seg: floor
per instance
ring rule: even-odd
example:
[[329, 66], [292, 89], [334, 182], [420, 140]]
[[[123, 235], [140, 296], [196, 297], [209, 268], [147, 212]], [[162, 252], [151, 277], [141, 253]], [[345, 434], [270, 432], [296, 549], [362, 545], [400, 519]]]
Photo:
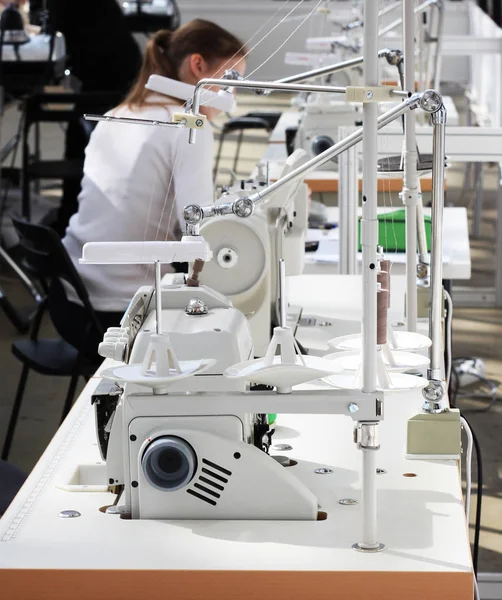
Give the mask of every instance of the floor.
[[[488, 402], [459, 399], [459, 407], [465, 411], [481, 443], [484, 473], [482, 526], [479, 570], [502, 572], [502, 447], [500, 434], [502, 426], [502, 402], [498, 402], [487, 412], [482, 411]], [[27, 472], [31, 469], [56, 430], [68, 381], [31, 374], [10, 459]], [[481, 356], [485, 362], [487, 376], [498, 382], [502, 377], [502, 309], [459, 309], [454, 311], [453, 328], [453, 356]], [[470, 286], [492, 286], [494, 274], [493, 253], [496, 200], [493, 169], [488, 166], [485, 170], [485, 209], [480, 239], [472, 239], [473, 276]], [[0, 442], [5, 432], [6, 422], [15, 393], [21, 366], [10, 352], [11, 342], [20, 337], [2, 311], [0, 314]], [[448, 173], [448, 203], [472, 208], [473, 192], [464, 186], [463, 167], [454, 164]], [[15, 305], [21, 310], [30, 310], [33, 304], [29, 295], [4, 264], [0, 264], [0, 286]], [[238, 167], [239, 175], [246, 176], [261, 157], [267, 138], [266, 134], [256, 132], [244, 143]], [[43, 129], [43, 151], [56, 157], [62, 151], [63, 131], [55, 124]], [[3, 144], [16, 127], [16, 116], [11, 109], [4, 117], [1, 132]], [[247, 95], [238, 110], [242, 113], [262, 108], [264, 99]], [[265, 110], [282, 110], [288, 107], [288, 97], [268, 97]], [[230, 141], [224, 145], [222, 167], [227, 168], [232, 165], [235, 142]], [[47, 190], [36, 204], [41, 213], [58, 201]], [[221, 170], [217, 179], [220, 184], [227, 184], [231, 175]], [[42, 335], [55, 335], [49, 322], [44, 321]], [[15, 206], [17, 199], [15, 194], [10, 194], [11, 204]], [[471, 535], [474, 514], [471, 510]], [[5, 238], [9, 239], [9, 231], [4, 231]], [[397, 207], [399, 199], [393, 198]]]

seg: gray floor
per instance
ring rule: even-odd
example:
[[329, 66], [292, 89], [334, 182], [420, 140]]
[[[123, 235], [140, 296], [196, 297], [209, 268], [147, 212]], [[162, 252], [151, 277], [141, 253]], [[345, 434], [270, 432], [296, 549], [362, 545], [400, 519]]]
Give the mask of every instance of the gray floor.
[[[465, 400], [460, 401], [460, 408], [465, 409], [481, 442], [485, 475], [480, 560], [480, 571], [502, 571], [502, 401], [487, 412], [478, 412], [487, 403]], [[68, 380], [41, 376], [33, 373], [29, 380], [24, 403], [10, 459], [27, 472], [32, 468], [57, 428]], [[498, 381], [502, 373], [502, 309], [460, 309], [454, 311], [453, 356], [475, 355], [486, 359], [487, 375]], [[486, 173], [485, 211], [481, 239], [472, 240], [473, 274], [471, 286], [492, 285], [494, 274], [493, 254], [494, 240], [494, 221], [496, 202], [492, 170], [488, 166]], [[10, 352], [11, 343], [20, 336], [0, 310], [0, 440], [1, 444], [20, 373], [20, 365]], [[462, 167], [454, 165], [448, 175], [448, 203], [472, 207], [473, 191], [464, 188]], [[14, 304], [21, 309], [28, 310], [32, 304], [30, 297], [5, 266], [0, 265], [0, 285]], [[257, 134], [243, 148], [243, 158], [239, 163], [239, 173], [246, 176], [263, 153], [266, 136]], [[59, 128], [52, 126], [43, 131], [44, 150], [54, 156], [61, 152], [63, 133]], [[16, 116], [8, 113], [3, 122], [2, 139], [6, 139], [9, 131], [15, 131]], [[230, 167], [235, 147], [231, 141], [224, 148], [224, 166]], [[240, 106], [241, 112], [258, 109], [262, 106], [261, 99], [253, 99]], [[41, 334], [49, 336], [54, 335], [51, 325], [45, 320]], [[222, 173], [218, 180], [226, 183], [228, 175]], [[279, 107], [287, 107], [287, 100], [279, 100]], [[394, 197], [394, 203], [398, 207], [398, 199]], [[472, 509], [471, 532], [474, 513]]]

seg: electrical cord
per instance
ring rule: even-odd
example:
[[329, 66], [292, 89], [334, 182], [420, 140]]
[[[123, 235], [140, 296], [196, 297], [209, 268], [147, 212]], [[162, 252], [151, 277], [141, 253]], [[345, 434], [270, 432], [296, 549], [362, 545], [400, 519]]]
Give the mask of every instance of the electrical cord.
[[467, 422], [463, 416], [460, 419], [463, 428], [467, 436], [468, 441], [466, 453], [466, 485], [465, 506], [465, 510], [467, 523], [469, 526], [470, 505], [471, 501], [472, 483], [472, 461], [473, 439], [472, 432]]
[[[468, 439], [466, 472], [467, 476], [466, 511], [467, 522], [469, 525], [470, 497], [472, 484], [471, 477], [472, 445], [476, 451], [477, 471], [477, 488], [475, 526], [472, 555], [473, 567], [475, 578], [475, 592], [476, 598], [479, 598], [479, 592], [477, 584], [477, 579], [481, 521], [483, 486], [483, 474], [481, 450], [478, 438], [465, 415], [461, 411], [461, 422]], [[449, 306], [446, 325], [447, 343], [447, 353], [448, 361], [451, 365], [449, 372], [448, 386], [451, 393], [449, 398], [450, 406], [455, 408], [460, 385], [460, 380], [459, 375], [453, 365], [451, 345], [453, 303], [450, 295], [445, 290], [445, 295]]]
[[[464, 417], [461, 417], [461, 424], [467, 436], [468, 441], [467, 446], [465, 463], [466, 465], [466, 483], [465, 506], [467, 528], [469, 529], [469, 524], [470, 508], [472, 488], [472, 461], [473, 439], [472, 431]], [[474, 580], [475, 599], [479, 600], [479, 592], [477, 578], [475, 575]]]
[[444, 289], [443, 292], [448, 305], [446, 319], [446, 366], [446, 384], [448, 389], [449, 389], [452, 370], [452, 365], [453, 361], [452, 356], [452, 328], [453, 306], [452, 298], [446, 289]]
[[467, 428], [470, 430], [474, 447], [476, 452], [477, 470], [477, 498], [476, 503], [475, 526], [473, 546], [472, 557], [474, 573], [476, 577], [478, 572], [479, 552], [479, 546], [481, 522], [483, 487], [483, 474], [481, 448], [480, 447], [479, 441], [467, 418], [461, 412], [461, 421], [467, 434]]

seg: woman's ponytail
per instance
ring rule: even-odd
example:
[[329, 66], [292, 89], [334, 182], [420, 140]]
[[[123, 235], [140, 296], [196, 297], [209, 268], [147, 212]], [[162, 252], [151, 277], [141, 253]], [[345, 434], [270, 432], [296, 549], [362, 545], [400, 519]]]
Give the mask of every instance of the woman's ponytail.
[[145, 87], [150, 75], [155, 74], [174, 79], [179, 79], [179, 69], [184, 59], [191, 54], [199, 54], [210, 64], [219, 59], [229, 59], [247, 54], [246, 49], [240, 40], [216, 24], [202, 19], [195, 19], [186, 24], [176, 31], [164, 30], [157, 31], [148, 42], [143, 60], [143, 64], [136, 83], [123, 103], [132, 108], [143, 106], [147, 97], [150, 93]]

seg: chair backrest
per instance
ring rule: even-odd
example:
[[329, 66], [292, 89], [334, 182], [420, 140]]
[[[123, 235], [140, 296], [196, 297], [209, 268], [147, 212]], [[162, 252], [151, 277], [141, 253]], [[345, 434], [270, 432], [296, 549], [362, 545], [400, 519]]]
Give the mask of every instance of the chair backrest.
[[103, 333], [101, 324], [90, 302], [87, 290], [82, 280], [58, 235], [53, 229], [44, 225], [32, 223], [20, 218], [12, 217], [12, 221], [19, 236], [19, 242], [31, 267], [37, 271], [41, 277], [48, 279], [60, 278], [66, 281], [72, 286], [85, 309], [92, 323], [100, 334]]

